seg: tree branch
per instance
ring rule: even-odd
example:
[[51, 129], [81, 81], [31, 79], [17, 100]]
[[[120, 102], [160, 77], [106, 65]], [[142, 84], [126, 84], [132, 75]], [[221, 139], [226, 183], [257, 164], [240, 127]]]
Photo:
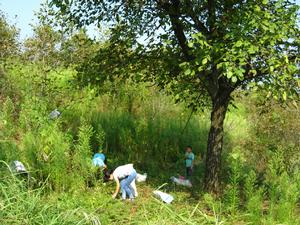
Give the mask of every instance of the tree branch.
[[186, 60], [189, 61], [193, 60], [194, 57], [189, 53], [189, 48], [187, 44], [187, 39], [184, 32], [184, 28], [180, 19], [181, 14], [180, 13], [180, 1], [178, 0], [173, 0], [171, 4], [169, 1], [158, 0], [157, 2], [158, 6], [159, 6], [164, 9], [169, 16], [174, 33], [182, 50], [182, 52]]
[[185, 5], [186, 15], [190, 17], [194, 23], [197, 30], [205, 35], [208, 35], [209, 33], [209, 32], [204, 23], [201, 22], [195, 12], [192, 6], [192, 4], [190, 0], [185, 0]]
[[215, 0], [208, 0], [208, 24], [210, 33], [212, 34], [215, 30], [216, 15], [215, 8]]

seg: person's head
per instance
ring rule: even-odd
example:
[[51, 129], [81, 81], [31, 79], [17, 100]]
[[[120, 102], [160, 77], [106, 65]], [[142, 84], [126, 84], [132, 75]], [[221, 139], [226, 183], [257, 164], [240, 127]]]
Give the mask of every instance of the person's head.
[[103, 175], [104, 182], [109, 182], [107, 181], [113, 180], [113, 174], [112, 174], [114, 170], [112, 169], [109, 170], [106, 168], [103, 170], [104, 176]]
[[191, 151], [192, 153], [192, 147], [191, 146], [187, 146], [186, 148], [186, 152], [190, 153]]

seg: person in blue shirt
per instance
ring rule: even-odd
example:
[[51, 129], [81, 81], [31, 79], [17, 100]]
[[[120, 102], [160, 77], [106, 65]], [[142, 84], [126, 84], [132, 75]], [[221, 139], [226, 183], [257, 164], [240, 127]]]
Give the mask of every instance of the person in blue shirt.
[[92, 161], [94, 166], [96, 166], [102, 168], [107, 168], [106, 162], [107, 164], [106, 156], [102, 153], [97, 153], [95, 154], [94, 155]]
[[192, 153], [192, 148], [191, 146], [187, 146], [186, 148], [185, 157], [186, 174], [186, 177], [189, 178], [192, 176], [193, 171], [194, 161], [195, 157], [193, 151]]

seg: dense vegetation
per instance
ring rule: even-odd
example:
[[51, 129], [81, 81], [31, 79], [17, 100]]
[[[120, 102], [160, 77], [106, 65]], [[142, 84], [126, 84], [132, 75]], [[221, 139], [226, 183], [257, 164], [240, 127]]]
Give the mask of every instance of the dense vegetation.
[[[300, 170], [300, 121], [299, 98], [281, 98], [284, 102], [266, 97], [269, 92], [258, 89], [236, 88], [232, 95], [236, 102], [229, 105], [224, 124], [224, 142], [219, 192], [215, 195], [208, 193], [203, 185], [208, 134], [210, 130], [210, 110], [191, 103], [194, 98], [178, 102], [178, 98], [186, 99], [170, 85], [163, 88], [154, 81], [140, 78], [151, 74], [148, 62], [138, 62], [135, 57], [129, 66], [135, 66], [134, 62], [145, 66], [144, 70], [128, 69], [127, 59], [135, 51], [121, 41], [116, 43], [107, 37], [100, 41], [90, 39], [83, 28], [67, 34], [56, 31], [55, 26], [44, 16], [52, 10], [44, 6], [39, 15], [40, 23], [35, 26], [33, 36], [22, 43], [18, 42], [17, 29], [9, 24], [2, 12], [0, 19], [0, 67], [0, 224], [274, 224], [299, 224]], [[103, 184], [100, 172], [91, 165], [91, 156], [97, 151], [103, 151], [108, 157], [108, 167], [114, 167], [131, 161], [139, 171], [148, 173], [148, 182], [138, 184], [139, 197], [132, 203], [112, 199], [113, 184]], [[192, 145], [197, 158], [192, 189], [175, 186], [170, 182], [170, 177], [179, 174], [184, 175], [185, 170], [183, 161], [184, 149], [188, 145]], [[33, 178], [27, 182], [12, 174], [9, 165], [14, 160], [23, 161]], [[176, 197], [171, 205], [164, 204], [153, 197], [152, 191], [159, 188]], [[50, 112], [57, 108], [63, 115], [55, 120], [49, 118]], [[295, 85], [294, 80], [288, 85]], [[299, 75], [297, 82], [299, 92]]]
[[[213, 0], [198, 1], [194, 0], [174, 0], [132, 1], [118, 0], [112, 1], [82, 0], [73, 1], [65, 0], [61, 1], [52, 0], [50, 4], [56, 15], [62, 15], [66, 20], [78, 26], [107, 23], [111, 26], [111, 41], [110, 55], [116, 55], [118, 60], [113, 60], [111, 56], [108, 62], [113, 62], [115, 66], [110, 67], [112, 73], [119, 74], [120, 67], [122, 76], [127, 71], [142, 72], [142, 79], [154, 81], [159, 87], [172, 91], [177, 96], [177, 100], [189, 103], [191, 107], [209, 106], [211, 114], [211, 121], [207, 144], [204, 183], [206, 191], [213, 193], [218, 193], [220, 186], [222, 150], [223, 149], [224, 123], [229, 104], [234, 101], [234, 91], [238, 89], [246, 89], [249, 93], [254, 88], [268, 91], [270, 95], [284, 100], [298, 96], [297, 81], [298, 77], [299, 45], [298, 7], [294, 2], [282, 0], [221, 1]], [[114, 46], [124, 46], [120, 58], [119, 51], [114, 52]], [[145, 36], [147, 41], [141, 41]], [[88, 79], [92, 76], [87, 73]]]

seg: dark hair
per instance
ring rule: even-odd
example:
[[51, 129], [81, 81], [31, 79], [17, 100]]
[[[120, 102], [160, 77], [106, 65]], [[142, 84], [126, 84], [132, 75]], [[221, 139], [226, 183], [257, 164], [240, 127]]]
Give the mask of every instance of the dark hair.
[[186, 145], [186, 149], [188, 149], [188, 148], [192, 150], [192, 148], [189, 144], [187, 147]]
[[110, 175], [113, 173], [114, 169], [110, 169], [110, 170], [106, 168], [103, 170], [104, 175], [103, 178], [104, 183], [105, 182], [108, 182], [110, 178]]

